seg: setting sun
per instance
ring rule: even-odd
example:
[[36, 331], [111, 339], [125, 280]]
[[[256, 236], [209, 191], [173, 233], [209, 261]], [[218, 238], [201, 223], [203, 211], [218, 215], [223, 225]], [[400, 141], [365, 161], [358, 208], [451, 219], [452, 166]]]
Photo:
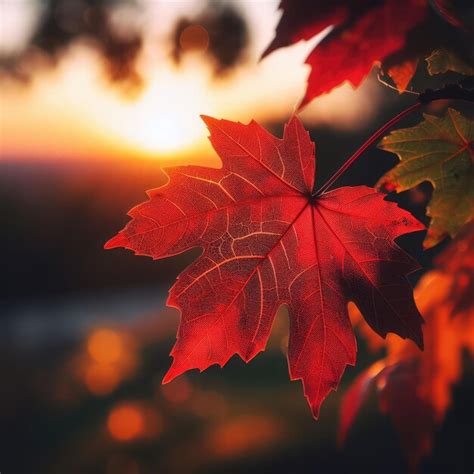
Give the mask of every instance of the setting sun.
[[[205, 82], [199, 80], [199, 74], [194, 73], [194, 78], [189, 77], [192, 71], [187, 74], [177, 73], [173, 69], [163, 70], [157, 80], [149, 84], [147, 89], [137, 101], [126, 103], [122, 106], [127, 109], [126, 117], [119, 118], [111, 123], [113, 131], [118, 134], [131, 145], [147, 152], [160, 153], [181, 150], [194, 145], [205, 137], [204, 128], [199, 116], [203, 109], [208, 109], [205, 103]], [[135, 127], [130, 127], [131, 122], [140, 125]]]

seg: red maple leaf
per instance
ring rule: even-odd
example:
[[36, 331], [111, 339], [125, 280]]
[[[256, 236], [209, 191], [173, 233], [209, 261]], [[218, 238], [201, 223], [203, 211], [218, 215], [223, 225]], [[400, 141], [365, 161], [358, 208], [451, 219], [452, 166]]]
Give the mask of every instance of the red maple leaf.
[[115, 237], [106, 244], [106, 248], [124, 247], [155, 259], [168, 257], [200, 246], [203, 250], [201, 256], [181, 274], [170, 291], [168, 305], [181, 309], [181, 320], [176, 344], [172, 352], [174, 360], [163, 382], [168, 382], [185, 371], [195, 368], [203, 370], [214, 364], [224, 365], [235, 353], [247, 362], [265, 348], [277, 308], [283, 304], [288, 306], [291, 321], [288, 352], [291, 380], [301, 379], [313, 414], [317, 417], [321, 403], [331, 389], [336, 389], [346, 365], [355, 363], [356, 345], [347, 310], [348, 299], [354, 301], [371, 327], [383, 337], [389, 330], [422, 346], [421, 318], [416, 307], [406, 275], [418, 268], [417, 263], [394, 243], [394, 239], [403, 234], [424, 229], [422, 225], [407, 212], [384, 200], [385, 195], [365, 186], [340, 188], [317, 197], [312, 195], [315, 168], [314, 145], [298, 119], [293, 117], [285, 128], [283, 139], [278, 139], [254, 122], [247, 125], [204, 117], [211, 134], [210, 141], [222, 159], [222, 169], [186, 166], [167, 169], [169, 183], [149, 193], [150, 200], [130, 210], [132, 221]]
[[[279, 8], [284, 11], [277, 28], [275, 38], [265, 52], [264, 56], [278, 48], [290, 45], [302, 40], [307, 40], [320, 33], [332, 24], [333, 28], [312, 51], [305, 61], [311, 68], [305, 97], [300, 107], [310, 102], [313, 98], [329, 91], [346, 81], [357, 87], [369, 73], [375, 63], [384, 63], [387, 59], [391, 63], [392, 55], [403, 49], [406, 44], [408, 34], [430, 14], [428, 0], [363, 0], [355, 2], [348, 0], [306, 0], [300, 1], [282, 0]], [[413, 73], [416, 66], [416, 58], [408, 58], [404, 57], [389, 66], [396, 78], [397, 83], [406, 85]]]

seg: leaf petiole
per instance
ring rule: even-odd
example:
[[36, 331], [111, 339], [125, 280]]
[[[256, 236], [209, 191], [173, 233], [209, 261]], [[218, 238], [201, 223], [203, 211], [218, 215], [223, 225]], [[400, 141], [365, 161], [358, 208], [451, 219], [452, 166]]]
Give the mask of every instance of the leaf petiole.
[[459, 85], [448, 85], [441, 89], [435, 90], [428, 90], [420, 94], [418, 102], [404, 110], [390, 120], [369, 137], [369, 138], [339, 169], [331, 178], [316, 191], [312, 193], [313, 198], [320, 196], [328, 190], [334, 183], [366, 150], [392, 127], [405, 117], [421, 107], [437, 100], [444, 100], [449, 99], [474, 101], [474, 91], [465, 89]]
[[418, 102], [404, 110], [394, 117], [380, 128], [373, 134], [369, 138], [339, 169], [320, 189], [313, 194], [313, 196], [319, 196], [325, 192], [361, 155], [389, 129], [405, 117], [422, 106], [422, 102]]

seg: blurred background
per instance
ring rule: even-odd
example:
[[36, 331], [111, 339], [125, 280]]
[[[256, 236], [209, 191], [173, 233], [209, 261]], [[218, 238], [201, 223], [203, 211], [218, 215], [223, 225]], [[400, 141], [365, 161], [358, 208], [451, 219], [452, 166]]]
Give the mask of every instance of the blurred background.
[[[354, 427], [343, 450], [336, 445], [340, 395], [357, 374], [382, 355], [370, 354], [363, 339], [359, 341], [358, 366], [347, 370], [339, 391], [329, 396], [316, 423], [312, 418], [299, 383], [289, 382], [286, 363], [287, 314], [278, 315], [268, 350], [247, 366], [234, 357], [224, 370], [213, 367], [202, 374], [190, 373], [163, 387], [160, 382], [168, 367], [178, 322], [177, 311], [165, 308], [167, 291], [180, 271], [199, 253], [195, 251], [157, 263], [123, 250], [103, 251], [103, 244], [127, 222], [126, 211], [146, 199], [145, 190], [164, 184], [163, 166], [186, 163], [219, 166], [199, 114], [247, 122], [254, 118], [278, 136], [303, 94], [308, 71], [303, 60], [320, 38], [278, 51], [259, 62], [259, 56], [272, 39], [279, 16], [277, 0], [232, 1], [88, 0], [0, 0], [1, 157], [0, 162], [1, 268], [0, 309], [0, 473], [103, 473], [107, 474], [289, 472], [406, 472], [407, 466], [391, 421], [379, 414], [372, 399]], [[322, 184], [372, 132], [415, 100], [380, 84], [374, 72], [356, 92], [347, 84], [312, 102], [300, 115], [316, 144], [318, 180]], [[470, 472], [469, 447], [473, 442], [469, 424], [458, 422], [470, 411], [474, 386], [472, 366], [467, 361], [463, 377], [454, 390], [452, 407], [436, 437], [433, 454], [420, 465], [420, 472]], [[397, 161], [395, 156], [372, 148], [341, 180], [339, 184], [372, 184]], [[431, 188], [422, 186], [395, 199], [422, 219]], [[443, 246], [421, 253], [422, 234], [399, 241], [428, 269]], [[433, 83], [421, 69], [412, 85]], [[420, 117], [410, 117], [402, 125], [414, 125]]]

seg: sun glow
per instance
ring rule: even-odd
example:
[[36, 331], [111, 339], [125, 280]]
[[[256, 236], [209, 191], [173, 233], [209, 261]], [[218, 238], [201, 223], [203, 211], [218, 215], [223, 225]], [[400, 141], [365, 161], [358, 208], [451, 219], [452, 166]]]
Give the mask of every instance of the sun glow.
[[[199, 117], [203, 110], [209, 109], [209, 105], [206, 103], [205, 90], [206, 85], [203, 78], [195, 74], [191, 77], [191, 70], [186, 74], [178, 74], [171, 70], [164, 70], [156, 80], [148, 85], [146, 90], [138, 100], [122, 105], [127, 110], [124, 115], [118, 117], [110, 123], [111, 131], [133, 146], [148, 152], [157, 154], [182, 150], [193, 147], [205, 138], [205, 129]], [[138, 124], [131, 128], [131, 123]]]
[[105, 89], [96, 58], [78, 47], [61, 65], [56, 71], [38, 78], [29, 89], [7, 95], [3, 104], [2, 121], [2, 152], [9, 157], [89, 158], [134, 157], [173, 160], [204, 150], [208, 147], [206, 129], [199, 114], [215, 114], [214, 101], [209, 91], [209, 71], [191, 62], [179, 70], [168, 63], [161, 63], [138, 96], [129, 98], [110, 88]]

